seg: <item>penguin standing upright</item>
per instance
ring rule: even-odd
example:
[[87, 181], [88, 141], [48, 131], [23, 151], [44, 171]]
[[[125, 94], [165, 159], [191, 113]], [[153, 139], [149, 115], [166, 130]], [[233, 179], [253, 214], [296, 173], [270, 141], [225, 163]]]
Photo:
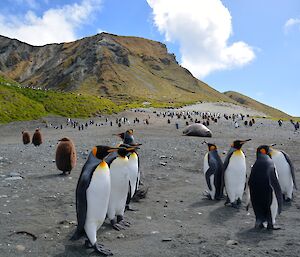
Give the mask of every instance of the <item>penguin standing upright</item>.
[[88, 239], [85, 244], [88, 247], [92, 247], [101, 254], [106, 255], [112, 255], [111, 250], [104, 249], [102, 245], [97, 244], [97, 231], [104, 222], [106, 215], [110, 196], [111, 186], [110, 173], [108, 165], [103, 159], [111, 152], [118, 149], [100, 145], [95, 147], [94, 147], [82, 169], [77, 185], [76, 192], [76, 205], [77, 221], [78, 223], [77, 228], [71, 240], [77, 240], [86, 235]]
[[29, 144], [31, 140], [30, 139], [30, 135], [28, 131], [22, 131], [22, 138], [23, 144]]
[[293, 188], [297, 189], [297, 184], [296, 186], [294, 167], [288, 154], [283, 151], [281, 151], [277, 150], [272, 147], [270, 147], [270, 155], [275, 164], [278, 175], [278, 178], [279, 182], [283, 195], [283, 199], [288, 202], [292, 200], [293, 192]]
[[[127, 155], [130, 151], [134, 149], [133, 147], [126, 148], [121, 146], [117, 153], [113, 153], [107, 156], [105, 160], [109, 166], [110, 170], [111, 178], [111, 190], [108, 207], [107, 215], [113, 228], [117, 230], [124, 229], [124, 226], [129, 226], [130, 224], [123, 219], [125, 208], [129, 187], [129, 172], [128, 159]], [[117, 215], [117, 221], [114, 219]]]
[[282, 192], [279, 184], [275, 167], [274, 163], [270, 157], [270, 151], [269, 146], [263, 145], [257, 148], [257, 158], [255, 164], [253, 165], [249, 179], [249, 185], [251, 202], [253, 207], [256, 218], [255, 227], [260, 229], [264, 227], [263, 223], [267, 221], [267, 229], [279, 229], [274, 227], [276, 215], [280, 214], [282, 206]]
[[63, 175], [67, 174], [66, 173], [70, 174], [72, 169], [76, 166], [77, 157], [76, 156], [76, 151], [75, 146], [71, 139], [67, 137], [63, 137], [65, 138], [60, 139], [56, 151], [56, 155], [55, 159], [56, 165], [59, 170], [63, 171]]
[[42, 136], [41, 132], [39, 128], [37, 128], [34, 133], [32, 138], [32, 142], [34, 145], [35, 146], [40, 146], [38, 145], [42, 144]]
[[117, 134], [123, 141], [123, 143], [119, 146], [123, 146], [127, 147], [134, 146], [133, 150], [129, 151], [128, 156], [127, 154], [128, 159], [129, 177], [129, 189], [127, 198], [126, 203], [126, 210], [132, 211], [135, 210], [130, 207], [130, 203], [131, 199], [137, 191], [139, 187], [140, 181], [140, 180], [139, 157], [137, 151], [137, 146], [143, 145], [135, 143], [133, 135], [133, 131], [134, 130], [130, 129], [123, 133]]
[[224, 162], [224, 181], [227, 194], [227, 199], [225, 205], [230, 203], [232, 207], [236, 208], [240, 207], [242, 201], [242, 197], [244, 192], [246, 179], [246, 162], [244, 153], [241, 149], [242, 145], [252, 139], [248, 139], [243, 141], [239, 140], [234, 141], [228, 153]]
[[209, 152], [205, 154], [204, 161], [204, 167], [203, 169], [209, 191], [207, 192], [207, 196], [212, 200], [220, 200], [223, 196], [223, 163], [219, 155], [217, 150], [217, 146], [215, 144], [207, 143], [208, 148]]

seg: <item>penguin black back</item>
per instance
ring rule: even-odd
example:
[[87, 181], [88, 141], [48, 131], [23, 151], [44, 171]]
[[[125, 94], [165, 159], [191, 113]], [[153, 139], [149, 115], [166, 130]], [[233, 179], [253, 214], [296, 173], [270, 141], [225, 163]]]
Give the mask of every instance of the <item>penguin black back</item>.
[[256, 227], [262, 228], [263, 222], [268, 221], [268, 227], [272, 227], [272, 221], [271, 206], [273, 198], [273, 191], [274, 191], [278, 204], [278, 213], [280, 213], [282, 208], [282, 194], [281, 190], [276, 174], [274, 162], [272, 160], [269, 155], [269, 146], [263, 145], [257, 148], [257, 158], [255, 163], [252, 168], [248, 184], [249, 184], [250, 194], [252, 204], [256, 217]]

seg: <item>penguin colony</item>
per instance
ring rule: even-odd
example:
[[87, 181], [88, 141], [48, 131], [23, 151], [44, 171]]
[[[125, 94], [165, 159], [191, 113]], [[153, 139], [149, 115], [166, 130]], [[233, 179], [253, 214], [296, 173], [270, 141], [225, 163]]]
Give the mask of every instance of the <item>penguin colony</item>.
[[[87, 160], [82, 169], [76, 188], [76, 209], [78, 226], [71, 239], [76, 240], [86, 236], [85, 246], [103, 255], [112, 255], [112, 252], [97, 242], [97, 232], [107, 217], [112, 227], [117, 230], [125, 229], [131, 224], [123, 219], [125, 210], [131, 210], [130, 201], [138, 191], [140, 182], [139, 157], [137, 151], [140, 145], [134, 142], [133, 130], [128, 130], [123, 133], [117, 134], [123, 141], [116, 147], [100, 145], [93, 148], [89, 155]], [[261, 229], [266, 224], [268, 229], [277, 229], [275, 222], [276, 215], [281, 212], [283, 200], [291, 202], [293, 195], [293, 189], [296, 188], [294, 168], [288, 155], [282, 151], [276, 150], [273, 146], [263, 145], [257, 148], [256, 161], [251, 170], [248, 182], [246, 176], [246, 169], [245, 156], [241, 147], [251, 139], [245, 140], [235, 140], [232, 144], [223, 163], [218, 153], [218, 147], [214, 144], [205, 142], [209, 148], [204, 157], [204, 165], [203, 170], [208, 189], [204, 194], [211, 200], [221, 200], [226, 198], [225, 204], [240, 209], [244, 193], [248, 194], [256, 217], [255, 227]], [[201, 124], [208, 126], [212, 123], [218, 123], [222, 117], [220, 113], [180, 111], [154, 112], [157, 117], [167, 118], [167, 125], [175, 124], [179, 130], [181, 118], [187, 124], [192, 123]], [[59, 142], [56, 153], [56, 167], [65, 174], [70, 173], [76, 164], [76, 153], [75, 146], [69, 138], [62, 138]], [[57, 125], [47, 124], [47, 128], [62, 129], [68, 126], [79, 130], [86, 130], [90, 126], [120, 126], [131, 123], [126, 117], [117, 118], [114, 122], [107, 119], [102, 123], [96, 123], [92, 120], [82, 124], [69, 118], [66, 125]], [[244, 119], [244, 125], [251, 127], [256, 123], [254, 119], [245, 120], [245, 115], [240, 114], [224, 115], [223, 119], [236, 123]], [[32, 142], [36, 147], [42, 143], [42, 135], [38, 128], [32, 137]], [[142, 122], [149, 126], [150, 116]], [[132, 123], [140, 123], [139, 119], [135, 118]], [[22, 135], [24, 144], [28, 141], [24, 140], [25, 131]], [[172, 122], [173, 117], [177, 122]]]
[[280, 228], [274, 226], [276, 216], [281, 213], [283, 200], [288, 202], [292, 200], [293, 188], [297, 189], [295, 178], [294, 167], [289, 157], [285, 152], [274, 149], [273, 146], [262, 145], [257, 148], [256, 156], [256, 160], [251, 170], [249, 180], [247, 183], [245, 155], [241, 149], [244, 144], [252, 139], [245, 140], [235, 140], [232, 144], [223, 163], [219, 155], [215, 144], [205, 142], [208, 147], [208, 152], [204, 157], [204, 161], [203, 170], [208, 189], [205, 193], [206, 197], [211, 200], [219, 200], [223, 198], [225, 190], [227, 196], [225, 205], [229, 205], [235, 208], [240, 208], [241, 206], [244, 193], [249, 196], [246, 200], [247, 210], [251, 201], [254, 211], [256, 217], [255, 228], [260, 229], [264, 228], [264, 223], [267, 223], [267, 229], [275, 230]]

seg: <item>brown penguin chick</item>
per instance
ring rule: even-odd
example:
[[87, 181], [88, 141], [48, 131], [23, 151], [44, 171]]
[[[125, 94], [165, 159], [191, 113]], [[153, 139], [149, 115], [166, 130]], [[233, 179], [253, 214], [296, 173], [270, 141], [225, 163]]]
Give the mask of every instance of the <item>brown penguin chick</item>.
[[75, 147], [70, 138], [64, 137], [65, 138], [60, 139], [56, 151], [56, 158], [55, 156], [56, 164], [57, 168], [62, 171], [63, 171], [64, 176], [67, 172], [69, 175], [71, 171], [76, 165], [76, 160], [77, 160]]
[[42, 144], [42, 135], [39, 128], [37, 128], [34, 133], [32, 138], [32, 142], [34, 145], [35, 146], [40, 146], [38, 145]]
[[25, 131], [22, 131], [22, 136], [23, 144], [29, 144], [31, 141], [29, 132]]

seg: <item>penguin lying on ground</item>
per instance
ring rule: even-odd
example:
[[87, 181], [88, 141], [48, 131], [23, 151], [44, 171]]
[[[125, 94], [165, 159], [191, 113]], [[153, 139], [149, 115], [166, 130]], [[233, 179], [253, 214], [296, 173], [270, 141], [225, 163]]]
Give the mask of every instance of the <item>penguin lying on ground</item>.
[[282, 205], [282, 193], [278, 179], [274, 163], [270, 157], [270, 151], [269, 146], [263, 145], [257, 148], [257, 158], [255, 164], [253, 165], [249, 179], [249, 185], [251, 202], [253, 207], [256, 218], [255, 227], [259, 229], [264, 228], [264, 222], [267, 222], [267, 229], [280, 229], [275, 227], [274, 227], [276, 215], [281, 213]]
[[220, 200], [223, 196], [223, 163], [219, 155], [217, 149], [217, 145], [205, 142], [203, 142], [207, 144], [209, 152], [205, 154], [204, 161], [204, 167], [203, 169], [209, 191], [207, 193], [207, 197], [212, 200]]
[[224, 162], [224, 181], [227, 194], [227, 199], [225, 205], [230, 203], [233, 208], [239, 208], [241, 204], [245, 186], [246, 178], [246, 162], [244, 153], [241, 149], [242, 145], [251, 139], [246, 140], [237, 140], [233, 142]]
[[[293, 188], [297, 189], [297, 185], [296, 185], [294, 168], [293, 164], [290, 159], [289, 155], [283, 151], [277, 150], [272, 147], [270, 147], [270, 155], [275, 164], [278, 175], [278, 178], [279, 182], [283, 195], [283, 199], [288, 202], [292, 201], [293, 192]], [[274, 146], [275, 144], [271, 145]]]
[[[107, 213], [107, 217], [108, 217], [113, 228], [117, 230], [124, 229], [124, 226], [131, 226], [128, 222], [124, 221], [124, 217], [123, 219], [125, 209], [126, 201], [129, 189], [129, 165], [127, 156], [129, 152], [133, 150], [138, 147], [130, 147], [126, 148], [121, 146], [117, 152], [118, 153], [112, 153], [107, 156], [105, 160], [109, 166], [110, 170], [111, 178], [111, 190], [108, 207]], [[117, 220], [114, 218], [117, 217]]]
[[77, 185], [76, 192], [76, 205], [77, 221], [78, 223], [77, 228], [71, 240], [77, 240], [84, 236], [88, 237], [85, 243], [86, 247], [92, 247], [99, 253], [105, 255], [112, 255], [111, 251], [103, 248], [103, 246], [97, 243], [97, 231], [103, 223], [106, 217], [110, 197], [111, 185], [110, 173], [108, 165], [103, 159], [111, 152], [118, 150], [119, 149], [106, 146], [101, 145], [94, 147], [82, 169]]

